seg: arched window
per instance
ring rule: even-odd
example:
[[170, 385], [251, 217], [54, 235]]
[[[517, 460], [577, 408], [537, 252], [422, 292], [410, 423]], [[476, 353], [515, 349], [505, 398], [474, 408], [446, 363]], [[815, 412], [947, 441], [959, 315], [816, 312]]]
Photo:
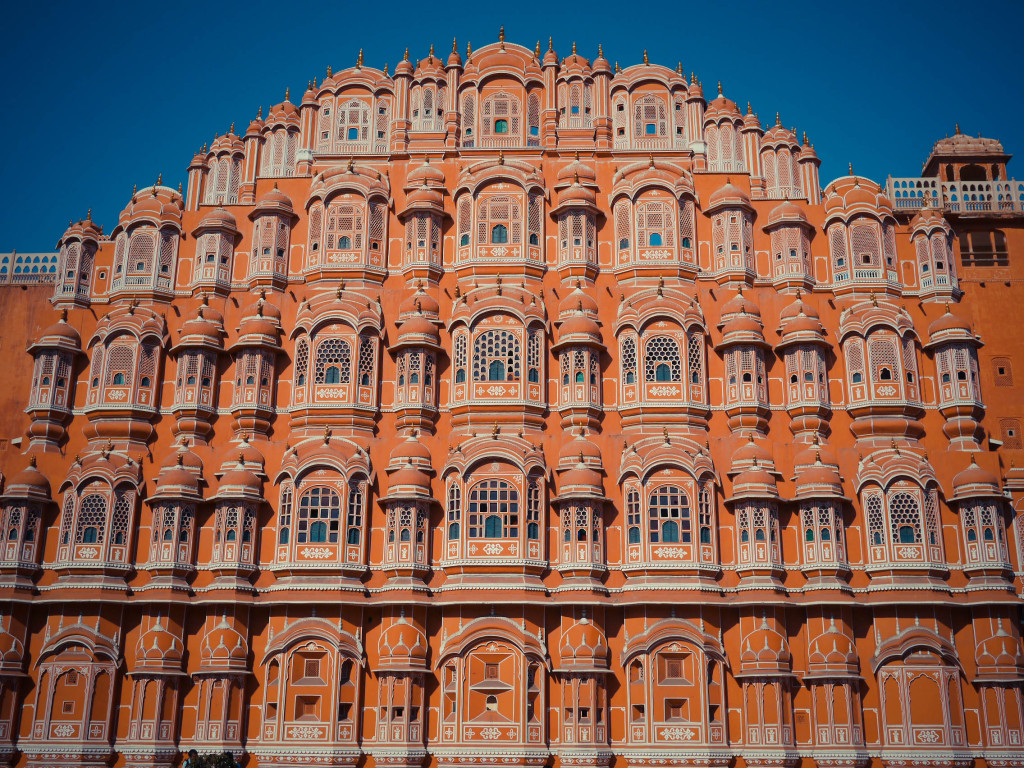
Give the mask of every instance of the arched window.
[[519, 534], [519, 502], [518, 491], [505, 480], [491, 479], [482, 481], [473, 487], [469, 496], [469, 509], [468, 534], [470, 538], [517, 538]]
[[489, 330], [479, 334], [474, 343], [474, 357], [473, 361], [474, 381], [520, 381], [521, 361], [519, 340], [513, 332], [502, 330]]
[[678, 341], [669, 336], [656, 336], [646, 341], [644, 349], [645, 377], [648, 382], [657, 382], [668, 381], [677, 382], [681, 381], [681, 365]]
[[495, 121], [494, 130], [495, 134], [508, 134], [508, 119], [497, 119]]
[[332, 488], [324, 486], [315, 486], [306, 490], [300, 498], [296, 523], [296, 543], [339, 543], [341, 501], [339, 494]]
[[692, 542], [691, 519], [688, 497], [682, 489], [671, 484], [655, 489], [649, 496], [650, 543], [688, 543]]
[[506, 225], [498, 224], [491, 227], [491, 243], [498, 244], [503, 244], [508, 242], [508, 231]]

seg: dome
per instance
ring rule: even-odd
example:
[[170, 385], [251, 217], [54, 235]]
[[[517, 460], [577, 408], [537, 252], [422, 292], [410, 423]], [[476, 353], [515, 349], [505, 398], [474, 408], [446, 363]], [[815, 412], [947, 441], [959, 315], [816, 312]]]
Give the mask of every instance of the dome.
[[859, 668], [859, 657], [855, 642], [848, 636], [836, 628], [833, 622], [827, 631], [814, 638], [808, 646], [808, 671], [813, 675], [857, 675]]
[[768, 499], [778, 499], [778, 493], [775, 479], [769, 471], [757, 462], [752, 467], [745, 469], [735, 476], [733, 483], [733, 490], [732, 497], [728, 500], [733, 501], [747, 498]]
[[445, 176], [443, 172], [435, 166], [431, 165], [429, 157], [426, 157], [421, 165], [414, 169], [408, 174], [407, 181], [408, 187], [428, 186], [443, 186], [445, 182]]
[[785, 225], [798, 225], [806, 227], [811, 226], [805, 214], [801, 208], [790, 201], [786, 200], [772, 209], [769, 215], [768, 221], [765, 227], [766, 231]]
[[9, 630], [9, 623], [7, 630], [0, 630], [0, 673], [18, 676], [23, 675], [24, 655], [24, 646]]
[[771, 467], [774, 463], [771, 452], [765, 447], [757, 443], [751, 435], [748, 441], [734, 452], [731, 463], [731, 472], [736, 472], [757, 465], [763, 467]]
[[255, 219], [258, 215], [269, 213], [283, 215], [290, 218], [295, 216], [294, 209], [291, 199], [283, 192], [278, 187], [277, 182], [275, 182], [273, 188], [259, 197], [255, 205], [249, 215], [249, 219]]
[[68, 313], [64, 309], [59, 320], [47, 328], [38, 336], [30, 349], [45, 348], [51, 347], [78, 351], [81, 347], [81, 339], [77, 330], [66, 322]]
[[176, 463], [161, 470], [157, 480], [157, 492], [150, 497], [199, 497], [199, 477], [192, 471], [185, 467], [184, 462], [185, 452], [177, 452], [176, 457]]
[[602, 477], [599, 473], [580, 462], [572, 469], [564, 472], [560, 477], [560, 496], [571, 492], [602, 495], [603, 491]]
[[602, 455], [600, 447], [593, 440], [587, 439], [584, 431], [582, 427], [575, 438], [565, 443], [561, 448], [559, 452], [558, 466], [562, 469], [574, 467], [582, 456], [585, 463], [589, 466], [602, 466]]
[[794, 466], [798, 468], [803, 467], [808, 467], [817, 464], [819, 459], [823, 464], [834, 467], [839, 467], [839, 462], [838, 458], [828, 445], [820, 445], [815, 435], [815, 442], [807, 446], [795, 454], [794, 461]]
[[244, 457], [240, 454], [236, 467], [225, 472], [220, 478], [217, 496], [214, 498], [227, 499], [246, 498], [256, 500], [261, 499], [261, 486], [259, 478], [251, 471], [245, 468]]
[[817, 452], [815, 463], [797, 469], [795, 478], [796, 486], [795, 499], [820, 498], [842, 498], [842, 479], [836, 467], [822, 461], [820, 452]]
[[760, 313], [759, 308], [754, 302], [749, 299], [741, 291], [724, 303], [721, 308], [721, 316], [724, 318], [730, 315], [737, 315], [744, 314], [760, 318]]
[[179, 465], [179, 456], [181, 459], [181, 465], [188, 470], [201, 474], [203, 470], [203, 463], [199, 456], [190, 450], [182, 443], [177, 450], [173, 451], [164, 458], [161, 464], [162, 469], [169, 469]]
[[742, 116], [735, 102], [725, 97], [722, 92], [721, 84], [718, 85], [718, 96], [709, 102], [705, 114], [705, 122], [711, 121], [716, 122], [726, 119], [742, 119]]
[[287, 99], [285, 101], [271, 106], [268, 115], [267, 123], [280, 122], [298, 121], [300, 117], [300, 113], [298, 107]]
[[787, 642], [784, 636], [768, 625], [767, 620], [763, 618], [760, 626], [744, 638], [741, 643], [740, 669], [743, 674], [789, 674], [790, 653]]
[[572, 207], [592, 207], [596, 206], [597, 198], [596, 193], [591, 189], [575, 181], [570, 186], [562, 191], [558, 197], [558, 204], [557, 209]]
[[388, 496], [392, 497], [402, 495], [431, 496], [430, 478], [425, 472], [412, 464], [408, 459], [406, 465], [396, 471], [387, 470], [391, 473], [389, 479]]
[[786, 306], [780, 313], [780, 321], [785, 322], [796, 318], [800, 316], [804, 316], [818, 320], [820, 325], [820, 316], [817, 310], [812, 306], [803, 301], [799, 290], [793, 302]]
[[727, 179], [726, 184], [711, 194], [708, 205], [705, 209], [705, 213], [712, 213], [721, 208], [730, 208], [741, 207], [751, 209], [750, 198], [745, 192], [732, 184], [731, 179]]
[[[949, 226], [939, 209], [928, 204], [931, 199], [937, 202], [937, 198], [931, 198], [925, 197], [923, 199], [926, 205], [914, 215], [910, 222], [911, 231], [915, 234], [920, 233], [928, 233], [937, 229], [945, 231], [949, 231]], [[928, 190], [925, 190], [925, 194], [928, 195]]]
[[421, 344], [427, 346], [440, 346], [440, 336], [436, 325], [420, 313], [399, 323], [397, 340], [402, 345]]
[[119, 223], [112, 234], [116, 234], [118, 230], [138, 221], [147, 221], [158, 227], [170, 225], [180, 229], [184, 205], [184, 201], [179, 193], [167, 187], [160, 186], [158, 181], [158, 185], [136, 192], [129, 203], [119, 215]]
[[821, 342], [825, 335], [825, 330], [821, 322], [817, 310], [803, 301], [798, 292], [794, 301], [783, 309], [780, 313], [779, 329], [782, 336], [781, 346], [801, 342]]
[[578, 150], [574, 156], [574, 160], [559, 170], [556, 176], [556, 187], [568, 186], [574, 184], [578, 184], [586, 186], [592, 186], [596, 185], [596, 173], [593, 167], [580, 161]]
[[34, 498], [42, 500], [50, 500], [51, 488], [49, 481], [37, 468], [35, 455], [30, 455], [28, 465], [9, 480], [5, 489], [5, 495], [9, 497], [15, 497]]
[[559, 303], [558, 310], [559, 316], [563, 316], [575, 312], [583, 312], [597, 316], [598, 311], [598, 304], [589, 294], [583, 291], [580, 281], [577, 281], [574, 290], [567, 294]]
[[957, 500], [1001, 496], [998, 477], [978, 465], [972, 454], [971, 463], [967, 467], [955, 475], [953, 479], [953, 495], [950, 500]]
[[866, 213], [876, 217], [891, 215], [892, 206], [881, 187], [873, 181], [864, 177], [849, 175], [835, 180], [828, 185], [824, 192], [824, 202], [826, 214], [826, 224], [835, 217], [848, 220], [857, 214]]
[[402, 302], [399, 309], [399, 318], [404, 319], [409, 316], [422, 314], [434, 318], [439, 317], [440, 311], [440, 306], [438, 301], [425, 291], [423, 289], [422, 284], [419, 284], [415, 293]]
[[1024, 655], [1021, 650], [1021, 644], [1019, 639], [1007, 633], [1001, 623], [995, 634], [979, 643], [976, 648], [977, 678], [1008, 678], [1019, 680], [1024, 674]]
[[594, 320], [581, 312], [561, 322], [558, 328], [558, 343], [562, 344], [570, 340], [586, 343], [588, 341], [600, 344], [602, 338], [599, 326]]
[[393, 669], [421, 670], [426, 668], [428, 647], [427, 639], [421, 630], [402, 615], [388, 626], [381, 634], [378, 646], [378, 667], [382, 669]]
[[1005, 154], [1003, 146], [998, 140], [971, 136], [961, 133], [958, 125], [957, 132], [952, 136], [938, 140], [933, 146], [931, 154], [935, 156], [964, 155], [1001, 155]]
[[782, 125], [777, 113], [775, 125], [766, 132], [762, 138], [761, 146], [768, 144], [787, 144], [793, 146], [798, 146], [798, 141], [796, 135], [790, 130]]
[[248, 671], [248, 649], [244, 637], [227, 622], [226, 618], [222, 618], [220, 622], [205, 635], [201, 644], [201, 667], [203, 671], [223, 670]]
[[193, 234], [205, 229], [213, 229], [237, 231], [237, 221], [233, 214], [222, 207], [218, 207], [213, 210], [208, 212], [202, 219], [197, 227], [193, 230]]
[[559, 647], [559, 655], [563, 669], [608, 669], [608, 643], [602, 631], [585, 616], [562, 632]]
[[147, 668], [165, 668], [170, 667], [180, 670], [183, 658], [184, 649], [181, 641], [176, 636], [166, 629], [159, 619], [152, 627], [141, 634], [136, 649], [135, 667], [136, 671]]
[[973, 339], [974, 337], [973, 330], [969, 322], [951, 313], [947, 304], [945, 313], [928, 325], [928, 335], [930, 340], [934, 339], [939, 336], [954, 336], [962, 338], [965, 335]]
[[427, 446], [419, 440], [415, 431], [410, 431], [402, 442], [398, 443], [390, 454], [388, 466], [398, 468], [410, 464], [421, 469], [429, 471], [431, 467], [431, 455]]

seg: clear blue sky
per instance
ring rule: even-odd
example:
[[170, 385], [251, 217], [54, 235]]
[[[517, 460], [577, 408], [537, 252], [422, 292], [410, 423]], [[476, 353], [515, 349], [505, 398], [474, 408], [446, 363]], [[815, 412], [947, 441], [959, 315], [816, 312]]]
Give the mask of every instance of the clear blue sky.
[[[552, 2], [500, 5], [490, 2], [341, 2], [308, 4], [294, 0], [222, 4], [185, 2], [8, 2], [0, 30], [0, 76], [7, 105], [0, 126], [0, 189], [0, 251], [52, 250], [69, 219], [83, 217], [88, 207], [109, 233], [134, 184], [151, 185], [160, 171], [166, 184], [178, 185], [195, 150], [234, 123], [243, 130], [258, 108], [282, 100], [286, 85], [299, 95], [311, 77], [354, 64], [360, 47], [369, 66], [395, 65], [407, 45], [413, 58], [425, 57], [430, 44], [447, 54], [454, 36], [477, 47], [494, 41], [503, 22], [508, 40], [529, 46], [552, 35], [559, 55], [569, 54], [573, 40], [591, 60], [600, 41], [609, 60], [625, 66], [640, 62], [645, 47], [653, 62], [695, 70], [711, 97], [718, 79], [742, 108], [749, 100], [766, 125], [781, 111], [783, 123], [806, 131], [822, 159], [822, 183], [845, 173], [849, 161], [859, 173], [881, 181], [888, 175], [916, 175], [934, 140], [953, 131], [955, 121], [967, 132], [999, 138], [1010, 153], [1024, 153], [1024, 82], [1019, 51], [1024, 42], [1024, 2], [911, 2], [904, 0], [766, 2]], [[1024, 159], [1010, 165], [1011, 175], [1024, 178]]]

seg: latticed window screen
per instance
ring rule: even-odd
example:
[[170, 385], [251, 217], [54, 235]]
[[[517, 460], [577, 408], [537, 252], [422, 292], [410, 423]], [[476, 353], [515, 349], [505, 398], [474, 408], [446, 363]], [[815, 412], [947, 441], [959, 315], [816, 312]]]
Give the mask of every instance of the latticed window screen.
[[691, 516], [688, 496], [682, 488], [672, 485], [665, 485], [656, 489], [650, 494], [648, 507], [649, 521], [649, 535], [651, 543], [690, 543], [692, 539]]
[[461, 118], [461, 123], [463, 138], [463, 145], [469, 147], [474, 146], [473, 136], [475, 127], [476, 102], [474, 93], [469, 93], [464, 96], [462, 103]]
[[628, 384], [635, 383], [637, 372], [637, 358], [636, 339], [632, 336], [627, 336], [622, 341], [621, 350], [622, 382]]
[[902, 357], [903, 369], [905, 377], [908, 382], [912, 382], [916, 380], [917, 376], [917, 371], [916, 352], [914, 342], [911, 336], [908, 335], [902, 339]]
[[468, 534], [470, 538], [516, 538], [519, 534], [519, 492], [505, 480], [491, 479], [480, 482], [471, 489], [469, 496], [468, 523]]
[[348, 496], [347, 529], [347, 544], [359, 544], [361, 540], [361, 533], [364, 511], [364, 492], [365, 480], [355, 476], [350, 483]]
[[647, 340], [644, 347], [644, 358], [645, 380], [649, 382], [662, 381], [668, 381], [677, 382], [681, 381], [681, 363], [678, 343], [674, 338], [667, 336], [656, 336]]
[[468, 365], [467, 356], [467, 335], [464, 331], [456, 335], [454, 341], [454, 353], [453, 360], [456, 371], [456, 376], [459, 370], [465, 371]]
[[318, 205], [311, 208], [309, 219], [309, 228], [310, 252], [318, 252], [323, 234], [322, 232], [323, 222], [323, 209]]
[[850, 232], [852, 249], [856, 259], [856, 266], [880, 266], [879, 252], [880, 250], [877, 224], [873, 222], [859, 221], [850, 225]]
[[543, 201], [541, 194], [534, 192], [529, 195], [528, 202], [528, 225], [529, 241], [531, 245], [539, 245], [542, 234]]
[[124, 545], [128, 543], [131, 512], [131, 508], [134, 501], [134, 494], [130, 491], [124, 490], [116, 493], [111, 523], [111, 542], [115, 545]]
[[[504, 134], [517, 138], [521, 136], [521, 108], [519, 99], [515, 96], [506, 92], [498, 92], [483, 99], [481, 110], [481, 132], [483, 136], [490, 136]], [[505, 130], [501, 131], [498, 127], [499, 121], [505, 121]]]
[[999, 421], [1001, 436], [1004, 447], [1008, 449], [1017, 449], [1024, 448], [1024, 438], [1021, 431], [1021, 420], [1016, 418], [1001, 418]]
[[657, 201], [641, 201], [636, 207], [636, 214], [638, 245], [643, 246], [656, 246], [675, 247], [675, 223], [673, 209], [678, 207], [675, 202]]
[[325, 247], [329, 250], [360, 250], [363, 246], [363, 206], [349, 203], [334, 203], [329, 208], [328, 215]]
[[1010, 357], [993, 357], [992, 361], [993, 375], [995, 386], [1013, 386], [1012, 364]]
[[691, 384], [702, 384], [704, 380], [703, 366], [704, 356], [704, 343], [703, 334], [698, 330], [692, 330], [687, 333], [687, 351], [689, 378]]
[[848, 267], [846, 237], [844, 227], [836, 225], [829, 229], [829, 237], [830, 251], [832, 258], [834, 267], [841, 270]]
[[482, 245], [490, 244], [494, 238], [495, 242], [502, 242], [494, 237], [495, 227], [499, 226], [504, 227], [508, 237], [507, 242], [514, 244], [522, 244], [522, 219], [520, 201], [505, 195], [496, 195], [482, 199], [478, 205], [477, 220], [477, 242]]
[[154, 242], [154, 232], [143, 230], [137, 230], [130, 234], [128, 250], [128, 264], [126, 270], [128, 274], [141, 275], [151, 275], [153, 271], [153, 263], [155, 247]]
[[[869, 365], [873, 382], [890, 381], [897, 379], [899, 375], [896, 350], [894, 340], [887, 338], [873, 339], [868, 342], [868, 351]], [[888, 371], [890, 378], [883, 378], [884, 374], [883, 369]]]
[[614, 205], [616, 249], [627, 249], [630, 245], [631, 234], [630, 221], [630, 203], [625, 199], [621, 199]]
[[475, 381], [519, 381], [521, 376], [521, 360], [519, 339], [513, 332], [504, 330], [489, 330], [482, 333], [475, 339], [473, 357], [473, 373]]
[[295, 385], [301, 386], [306, 385], [309, 361], [309, 345], [306, 337], [300, 337], [296, 344], [294, 361]]
[[335, 489], [324, 486], [316, 486], [305, 491], [300, 498], [296, 517], [295, 532], [295, 543], [338, 543], [339, 539], [341, 511], [341, 498]]
[[[314, 384], [335, 383], [349, 383], [351, 374], [351, 347], [347, 341], [339, 338], [330, 338], [320, 341], [316, 348], [316, 357], [314, 367]], [[328, 382], [328, 367], [337, 369], [337, 381]]]
[[891, 538], [894, 543], [922, 543], [922, 523], [921, 508], [918, 499], [908, 493], [896, 492], [890, 497], [888, 506], [889, 510], [890, 532]]
[[132, 386], [134, 379], [135, 347], [125, 344], [114, 344], [108, 348], [106, 358], [107, 358], [105, 384], [110, 386], [115, 384], [115, 380], [121, 381], [123, 386]]
[[528, 335], [527, 344], [527, 357], [528, 377], [531, 382], [539, 382], [541, 359], [541, 333], [536, 330], [531, 330]]
[[527, 492], [527, 506], [526, 510], [527, 538], [532, 539], [540, 539], [540, 525], [541, 496], [540, 485], [536, 479], [531, 479], [528, 485]]
[[640, 98], [635, 102], [633, 111], [634, 123], [634, 134], [635, 138], [654, 137], [667, 138], [667, 112], [665, 103], [660, 97], [649, 95]]
[[75, 533], [75, 544], [90, 543], [102, 543], [105, 539], [105, 535], [107, 519], [107, 501], [104, 496], [97, 494], [90, 494], [83, 497], [80, 504]]
[[369, 126], [369, 115], [370, 107], [366, 102], [356, 99], [351, 99], [343, 104], [339, 104], [337, 111], [337, 139], [341, 142], [366, 142], [368, 138]]
[[362, 387], [372, 385], [375, 368], [375, 348], [373, 340], [367, 337], [360, 338], [358, 366], [359, 368], [359, 383]]

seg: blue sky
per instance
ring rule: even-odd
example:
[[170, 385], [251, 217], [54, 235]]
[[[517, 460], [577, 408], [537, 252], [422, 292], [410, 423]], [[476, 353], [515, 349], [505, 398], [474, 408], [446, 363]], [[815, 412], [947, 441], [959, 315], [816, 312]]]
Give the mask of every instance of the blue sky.
[[862, 0], [858, 2], [699, 2], [541, 3], [522, 6], [459, 2], [250, 2], [246, 3], [60, 2], [9, 2], [0, 29], [0, 81], [8, 105], [0, 125], [2, 204], [0, 208], [0, 251], [52, 250], [69, 219], [83, 217], [88, 207], [109, 233], [134, 184], [149, 185], [162, 171], [165, 184], [178, 185], [195, 150], [235, 122], [241, 130], [262, 106], [282, 100], [286, 86], [299, 95], [310, 78], [353, 64], [361, 47], [368, 65], [393, 68], [407, 45], [414, 59], [425, 56], [432, 42], [439, 53], [450, 51], [452, 36], [478, 47], [495, 40], [502, 23], [508, 40], [530, 46], [553, 35], [557, 52], [567, 55], [575, 39], [580, 53], [593, 58], [600, 42], [608, 59], [626, 66], [639, 62], [646, 47], [652, 61], [695, 71], [712, 97], [718, 80], [742, 108], [749, 100], [766, 125], [779, 110], [784, 124], [806, 131], [822, 159], [822, 183], [846, 172], [848, 162], [870, 178], [918, 174], [934, 140], [952, 132], [957, 121], [965, 132], [999, 138], [1009, 152], [1024, 152], [1024, 80], [1019, 59], [1024, 2], [957, 3]]

